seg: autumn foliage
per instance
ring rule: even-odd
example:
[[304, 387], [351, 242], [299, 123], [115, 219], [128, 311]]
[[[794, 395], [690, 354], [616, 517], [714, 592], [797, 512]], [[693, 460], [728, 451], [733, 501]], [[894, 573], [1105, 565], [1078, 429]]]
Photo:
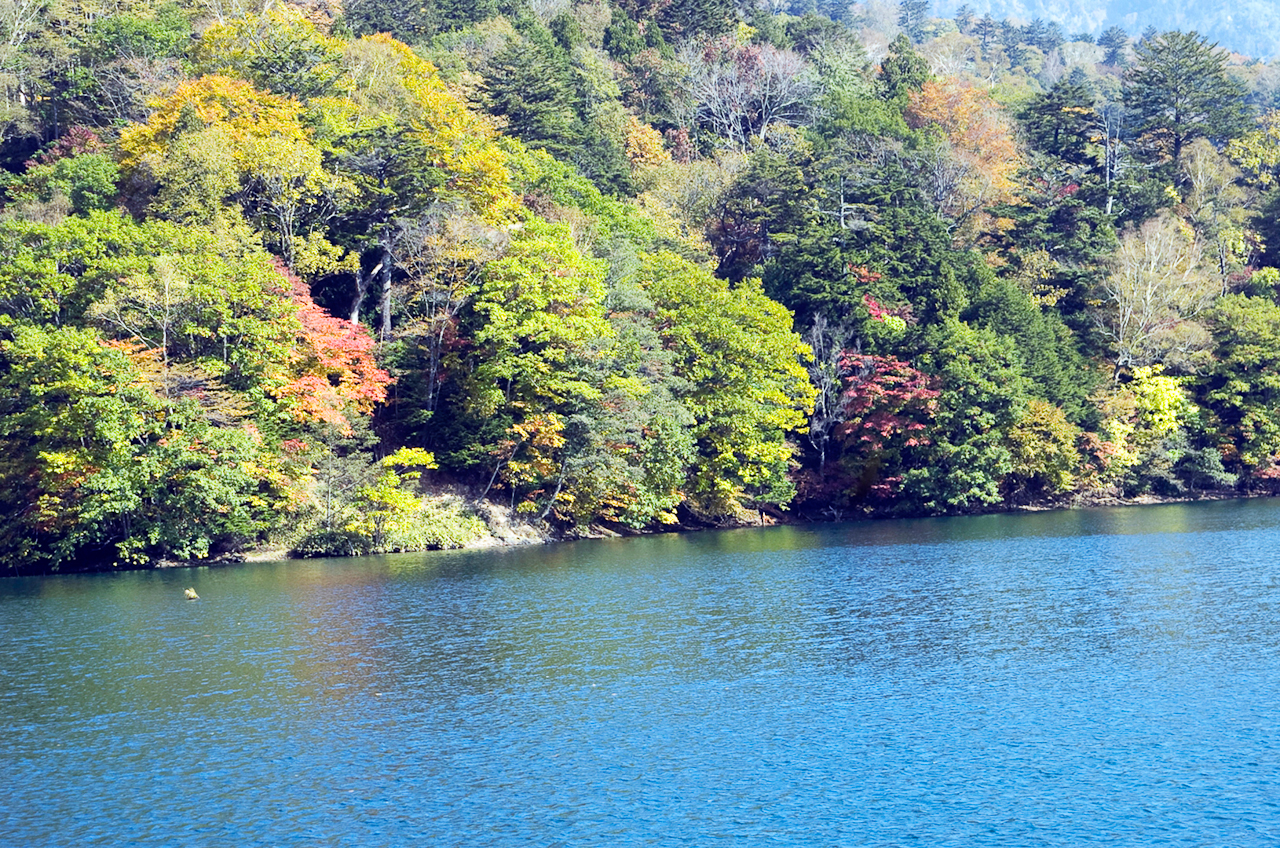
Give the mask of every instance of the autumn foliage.
[[896, 357], [846, 352], [841, 368], [848, 374], [844, 396], [848, 418], [838, 433], [845, 446], [846, 456], [860, 466], [858, 494], [886, 497], [892, 494], [898, 477], [881, 475], [883, 467], [894, 468], [889, 454], [928, 443], [927, 427], [937, 408], [936, 400], [940, 393], [927, 375]]
[[247, 81], [219, 75], [209, 75], [179, 84], [174, 92], [152, 102], [153, 111], [146, 123], [129, 126], [121, 133], [119, 145], [123, 153], [122, 166], [127, 169], [136, 168], [149, 158], [162, 156], [176, 137], [197, 121], [201, 127], [216, 126], [226, 128], [230, 139], [239, 147], [252, 138], [282, 137], [301, 141], [306, 135], [300, 120], [302, 106], [289, 98], [258, 91]]
[[926, 81], [921, 89], [911, 93], [906, 118], [913, 128], [936, 127], [948, 144], [953, 171], [938, 181], [939, 197], [944, 212], [958, 219], [966, 218], [986, 206], [1012, 199], [1016, 174], [1022, 163], [1009, 120], [989, 93], [952, 78]]
[[386, 371], [378, 367], [374, 358], [374, 339], [363, 326], [330, 315], [313, 301], [306, 285], [281, 265], [276, 266], [288, 286], [288, 295], [296, 307], [301, 329], [289, 363], [294, 375], [276, 390], [276, 396], [292, 405], [297, 419], [331, 423], [343, 431], [351, 429], [345, 413], [370, 414], [386, 397], [387, 389], [392, 380]]
[[922, 442], [927, 420], [933, 413], [939, 392], [930, 386], [929, 377], [905, 362], [890, 356], [848, 354], [843, 365], [850, 374], [845, 395], [848, 401], [849, 421], [842, 429], [846, 439], [860, 442], [880, 451], [894, 439], [902, 435], [904, 446], [914, 446]]
[[[1193, 34], [1081, 44], [1039, 21], [1025, 27], [962, 14], [942, 26], [915, 0], [894, 13], [859, 15], [859, 29], [823, 14], [755, 11], [744, 21], [730, 3], [631, 1], [547, 5], [453, 2], [244, 5], [132, 2], [92, 8], [23, 0], [7, 35], [0, 134], [8, 174], [0, 193], [0, 569], [39, 569], [82, 560], [202, 559], [296, 533], [296, 551], [314, 555], [425, 546], [426, 491], [443, 478], [559, 530], [605, 521], [637, 528], [778, 514], [953, 513], [1096, 491], [1173, 493], [1267, 485], [1280, 475], [1280, 191], [1262, 195], [1280, 180], [1280, 111], [1248, 129], [1225, 56]], [[1265, 65], [1235, 67], [1261, 104], [1274, 102], [1275, 79]], [[1189, 90], [1204, 109], [1167, 115], [1170, 98]]]

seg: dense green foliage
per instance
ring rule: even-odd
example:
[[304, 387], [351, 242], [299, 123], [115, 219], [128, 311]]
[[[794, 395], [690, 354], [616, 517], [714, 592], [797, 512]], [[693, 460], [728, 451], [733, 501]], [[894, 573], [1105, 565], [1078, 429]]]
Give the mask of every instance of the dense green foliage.
[[203, 4], [32, 6], [7, 20], [1, 147], [7, 169], [0, 225], [0, 565], [6, 572], [210, 557], [272, 543], [309, 555], [459, 546], [483, 532], [475, 510], [486, 499], [560, 532], [755, 519], [789, 508], [806, 515], [970, 512], [1036, 499], [1270, 488], [1280, 476], [1280, 272], [1272, 268], [1280, 135], [1265, 66], [1239, 64], [1196, 33], [1104, 34], [1095, 44], [1038, 20], [1024, 26], [960, 11], [952, 21], [930, 18], [928, 3], [906, 2], [892, 15], [812, 7], [790, 14], [713, 0], [430, 3], [417, 7], [362, 0], [335, 17], [313, 4], [213, 16]]

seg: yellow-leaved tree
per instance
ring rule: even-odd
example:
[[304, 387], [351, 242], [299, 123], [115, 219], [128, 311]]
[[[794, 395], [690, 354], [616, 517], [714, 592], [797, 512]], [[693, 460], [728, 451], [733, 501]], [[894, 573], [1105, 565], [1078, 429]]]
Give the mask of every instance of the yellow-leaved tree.
[[[495, 128], [484, 117], [473, 112], [443, 84], [434, 66], [391, 37], [379, 34], [352, 41], [343, 48], [344, 95], [319, 98], [309, 103], [309, 116], [316, 129], [317, 142], [354, 187], [354, 195], [345, 212], [341, 241], [364, 260], [355, 267], [355, 290], [348, 315], [357, 321], [368, 292], [378, 292], [379, 337], [387, 341], [393, 337], [393, 313], [398, 306], [406, 324], [434, 323], [435, 315], [421, 314], [423, 305], [430, 312], [432, 297], [420, 303], [412, 294], [432, 287], [418, 284], [423, 263], [412, 261], [430, 248], [421, 241], [437, 235], [430, 222], [440, 219], [442, 209], [475, 218], [482, 226], [504, 226], [516, 220], [520, 206]], [[396, 296], [396, 286], [406, 279], [410, 285]]]
[[919, 90], [911, 92], [906, 115], [909, 125], [916, 129], [936, 127], [945, 148], [939, 151], [933, 177], [934, 201], [942, 212], [962, 226], [973, 226], [985, 207], [1013, 199], [1014, 177], [1023, 163], [1010, 124], [1002, 109], [987, 92], [952, 78], [926, 81]]
[[435, 194], [436, 199], [448, 197], [465, 199], [481, 216], [494, 223], [511, 221], [518, 207], [502, 151], [496, 146], [497, 132], [487, 119], [469, 109], [465, 103], [446, 88], [433, 64], [413, 52], [408, 46], [386, 35], [371, 35], [349, 43], [343, 55], [344, 69], [351, 82], [348, 107], [340, 111], [346, 128], [331, 124], [335, 128], [357, 134], [390, 124], [409, 131], [422, 163], [442, 173]]
[[1122, 483], [1131, 473], [1149, 463], [1150, 454], [1164, 442], [1178, 435], [1198, 412], [1185, 389], [1186, 379], [1164, 374], [1160, 365], [1133, 368], [1130, 382], [1111, 387], [1098, 401], [1104, 418], [1100, 433], [1101, 438], [1095, 450], [1100, 462], [1100, 478], [1103, 483]]
[[166, 155], [175, 140], [183, 134], [212, 126], [225, 127], [227, 140], [239, 146], [251, 138], [280, 137], [306, 142], [308, 135], [301, 121], [302, 108], [299, 102], [290, 98], [261, 91], [245, 80], [214, 74], [183, 82], [171, 93], [152, 102], [152, 112], [146, 122], [127, 127], [121, 132], [119, 144], [122, 154], [121, 166], [129, 172], [152, 163]]
[[157, 191], [150, 208], [154, 215], [185, 223], [208, 223], [231, 210], [242, 214], [264, 232], [277, 253], [292, 267], [301, 242], [349, 202], [356, 190], [351, 180], [325, 168], [322, 154], [302, 120], [303, 108], [297, 100], [259, 90], [247, 81], [217, 74], [182, 83], [173, 93], [154, 102], [152, 114], [145, 123], [128, 126], [121, 134], [122, 167], [130, 174], [155, 183]]

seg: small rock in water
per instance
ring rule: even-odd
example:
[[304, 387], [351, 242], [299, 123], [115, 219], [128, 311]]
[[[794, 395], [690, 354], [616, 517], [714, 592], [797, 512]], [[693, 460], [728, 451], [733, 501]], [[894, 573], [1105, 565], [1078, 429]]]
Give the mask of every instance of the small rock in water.
[[188, 588], [184, 590], [184, 597], [188, 600], [198, 600], [199, 597], [193, 588]]

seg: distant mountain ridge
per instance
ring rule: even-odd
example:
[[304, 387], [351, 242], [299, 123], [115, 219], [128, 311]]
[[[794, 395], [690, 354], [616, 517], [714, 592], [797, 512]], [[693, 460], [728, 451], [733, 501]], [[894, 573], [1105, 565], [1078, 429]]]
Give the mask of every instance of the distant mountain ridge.
[[1174, 29], [1199, 32], [1229, 50], [1262, 59], [1280, 56], [1280, 0], [1240, 0], [1227, 4], [1173, 0], [1158, 2], [1153, 0], [996, 0], [941, 0], [934, 5], [934, 15], [951, 18], [959, 7], [966, 4], [979, 16], [989, 14], [995, 19], [1008, 18], [1029, 21], [1036, 18], [1059, 22], [1067, 35], [1086, 32], [1096, 36], [1110, 26], [1119, 26], [1135, 37], [1150, 25], [1161, 31]]

